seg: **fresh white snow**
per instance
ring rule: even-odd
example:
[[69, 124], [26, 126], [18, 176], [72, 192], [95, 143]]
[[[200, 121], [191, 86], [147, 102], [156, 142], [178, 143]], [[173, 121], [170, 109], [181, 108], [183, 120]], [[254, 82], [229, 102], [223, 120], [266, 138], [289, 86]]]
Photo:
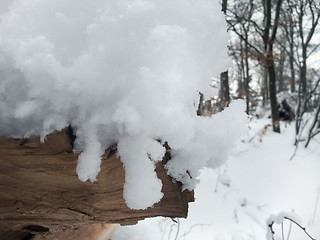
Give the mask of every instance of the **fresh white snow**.
[[184, 183], [184, 188], [192, 189], [196, 186], [196, 202], [190, 204], [189, 219], [178, 219], [178, 224], [167, 218], [157, 218], [141, 221], [135, 226], [119, 227], [112, 236], [112, 240], [131, 239], [215, 239], [219, 240], [258, 239], [270, 238], [267, 225], [272, 222], [277, 239], [281, 238], [281, 222], [284, 221], [284, 235], [290, 234], [290, 240], [308, 239], [301, 230], [283, 217], [290, 216], [303, 225], [313, 237], [320, 238], [320, 154], [319, 143], [312, 142], [308, 149], [300, 148], [293, 160], [289, 161], [294, 151], [294, 125], [282, 123], [282, 134], [272, 133], [269, 119], [252, 120], [249, 124], [247, 136], [243, 131], [247, 118], [244, 112], [245, 107], [243, 101], [235, 101], [224, 111], [210, 118], [195, 116], [199, 91], [215, 96], [214, 90], [210, 87], [211, 79], [227, 69], [230, 60], [227, 56], [227, 39], [226, 26], [219, 1], [203, 0], [119, 0], [115, 1], [95, 0], [0, 0], [0, 135], [18, 137], [41, 135], [43, 142], [48, 133], [72, 125], [77, 135], [76, 150], [83, 151], [79, 158], [77, 172], [79, 179], [95, 181], [100, 169], [100, 158], [106, 148], [113, 143], [118, 143], [119, 154], [125, 167], [126, 182], [124, 196], [129, 207], [136, 209], [145, 209], [162, 199], [161, 182], [154, 173], [154, 163], [161, 160], [165, 150], [160, 141], [167, 141], [172, 149], [172, 158], [166, 166], [169, 175]]
[[[196, 195], [196, 203], [190, 203], [189, 215], [187, 219], [179, 219], [179, 231], [177, 235], [177, 224], [169, 218], [161, 218], [147, 219], [134, 226], [119, 226], [111, 237], [112, 240], [133, 239], [145, 240], [149, 239], [160, 240], [168, 239], [205, 240], [209, 239], [220, 240], [261, 240], [266, 239], [268, 231], [267, 220], [275, 220], [274, 228], [276, 240], [282, 238], [281, 222], [286, 215], [301, 224], [316, 239], [320, 239], [320, 153], [319, 142], [313, 141], [308, 149], [299, 148], [295, 157], [289, 161], [294, 151], [294, 123], [281, 123], [282, 134], [273, 133], [271, 126], [267, 127], [270, 123], [270, 119], [251, 120], [248, 126], [248, 132], [237, 145], [226, 164], [215, 170], [207, 169], [202, 171], [195, 191]], [[310, 239], [293, 223], [290, 231], [290, 222], [284, 219], [284, 235], [286, 240], [289, 232], [289, 240], [297, 240]]]
[[[231, 104], [230, 108], [212, 118], [203, 118], [195, 115], [199, 99], [198, 92], [214, 94], [214, 89], [210, 85], [212, 77], [216, 77], [228, 68], [230, 60], [227, 54], [228, 39], [225, 20], [218, 0], [149, 0], [119, 0], [115, 1], [95, 0], [13, 0], [1, 2], [3, 8], [0, 13], [0, 135], [18, 137], [27, 137], [33, 135], [41, 135], [41, 140], [45, 141], [46, 135], [53, 131], [62, 129], [70, 125], [74, 128], [76, 136], [76, 150], [81, 152], [76, 170], [80, 181], [96, 181], [96, 177], [100, 170], [101, 156], [107, 147], [115, 143], [119, 143], [119, 154], [124, 164], [126, 179], [124, 195], [129, 207], [136, 209], [144, 209], [151, 206], [162, 198], [161, 188], [162, 184], [154, 172], [154, 163], [163, 155], [164, 149], [156, 140], [166, 141], [171, 146], [173, 159], [166, 167], [170, 175], [183, 183], [185, 188], [194, 188], [195, 180], [203, 167], [217, 167], [225, 161], [236, 139], [240, 136], [246, 121], [243, 102], [237, 101]], [[187, 169], [193, 178], [188, 177]], [[146, 197], [145, 192], [151, 193]]]

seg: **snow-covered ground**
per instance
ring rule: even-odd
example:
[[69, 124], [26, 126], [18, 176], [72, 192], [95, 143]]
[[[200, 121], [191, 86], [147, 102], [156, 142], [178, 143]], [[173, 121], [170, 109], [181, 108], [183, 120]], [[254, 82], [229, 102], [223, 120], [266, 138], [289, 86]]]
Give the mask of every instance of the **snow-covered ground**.
[[[189, 215], [187, 219], [175, 219], [178, 223], [169, 218], [157, 218], [141, 221], [135, 226], [119, 226], [111, 237], [112, 240], [133, 239], [139, 240], [176, 239], [210, 239], [235, 240], [266, 239], [267, 229], [266, 221], [271, 215], [286, 212], [290, 215], [296, 215], [295, 219], [316, 239], [320, 239], [320, 173], [320, 152], [319, 143], [313, 142], [307, 150], [301, 146], [294, 157], [290, 162], [290, 158], [294, 152], [293, 142], [294, 138], [294, 123], [281, 123], [282, 134], [272, 132], [269, 119], [252, 120], [248, 126], [248, 133], [237, 145], [226, 164], [217, 170], [207, 169], [203, 170], [200, 176], [200, 182], [195, 189], [196, 201], [190, 204]], [[298, 240], [309, 239], [300, 228], [286, 220], [283, 225], [284, 239]], [[282, 239], [281, 225], [274, 224], [275, 238]]]

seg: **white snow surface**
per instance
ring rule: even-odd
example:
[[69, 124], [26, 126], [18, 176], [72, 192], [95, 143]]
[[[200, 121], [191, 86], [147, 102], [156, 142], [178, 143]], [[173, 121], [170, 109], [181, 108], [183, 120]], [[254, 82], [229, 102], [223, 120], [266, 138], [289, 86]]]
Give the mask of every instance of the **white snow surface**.
[[[78, 160], [77, 172], [79, 179], [95, 181], [100, 169], [100, 158], [106, 148], [112, 144], [119, 143], [119, 152], [126, 169], [125, 196], [128, 206], [138, 209], [146, 208], [162, 199], [161, 184], [154, 172], [154, 161], [159, 161], [165, 149], [154, 140], [167, 141], [172, 149], [173, 158], [167, 169], [173, 177], [183, 182], [186, 188], [193, 188], [200, 169], [207, 167], [215, 167], [223, 163], [231, 149], [233, 143], [241, 134], [241, 128], [246, 120], [241, 101], [230, 105], [230, 109], [212, 118], [200, 118], [195, 114], [198, 103], [198, 90], [204, 93], [214, 91], [210, 88], [211, 78], [217, 76], [228, 67], [230, 60], [227, 56], [227, 39], [226, 26], [219, 1], [205, 0], [119, 0], [115, 1], [95, 0], [11, 0], [1, 1], [0, 24], [0, 135], [19, 137], [26, 137], [32, 135], [40, 135], [43, 142], [48, 133], [71, 125], [76, 131], [76, 150], [83, 151]], [[186, 173], [186, 169], [192, 174], [193, 180]], [[150, 192], [150, 196], [145, 197], [145, 192]], [[131, 191], [134, 185], [136, 192]]]
[[290, 124], [281, 122], [281, 134], [272, 132], [270, 119], [251, 120], [248, 126], [248, 134], [238, 142], [227, 162], [217, 169], [204, 169], [198, 178], [199, 182], [195, 189], [195, 202], [189, 204], [189, 215], [187, 219], [178, 219], [179, 225], [170, 219], [161, 217], [144, 220], [133, 226], [119, 226], [110, 238], [112, 240], [199, 240], [258, 240], [271, 239], [270, 230], [267, 225], [273, 221], [274, 239], [283, 239], [281, 225], [283, 221], [284, 239], [295, 240], [310, 239], [299, 227], [283, 218], [288, 217], [305, 227], [307, 232], [315, 239], [320, 239], [320, 150], [319, 146], [320, 136], [310, 143], [309, 148], [300, 147], [291, 162], [290, 159], [294, 152], [295, 122]]

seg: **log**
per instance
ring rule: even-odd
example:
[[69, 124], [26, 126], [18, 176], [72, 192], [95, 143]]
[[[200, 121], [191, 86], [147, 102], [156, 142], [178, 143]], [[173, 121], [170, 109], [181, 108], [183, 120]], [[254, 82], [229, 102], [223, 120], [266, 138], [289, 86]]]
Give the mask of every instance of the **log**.
[[8, 230], [8, 226], [0, 223], [0, 240], [76, 240], [103, 240], [108, 239], [119, 224], [92, 224], [79, 227], [80, 228], [69, 229], [62, 231], [53, 231], [55, 232], [50, 231], [39, 234], [31, 233], [27, 231], [22, 231]]
[[[123, 197], [124, 173], [123, 165], [117, 154], [117, 146], [113, 145], [107, 149], [102, 157], [101, 170], [97, 177], [97, 182], [81, 182], [78, 178], [76, 172], [77, 159], [80, 153], [72, 151], [72, 142], [67, 130], [63, 130], [48, 135], [44, 143], [40, 143], [40, 137], [32, 137], [24, 139], [19, 139], [0, 137], [0, 224], [5, 224], [7, 227], [6, 231], [26, 231], [32, 233], [62, 232], [69, 231], [94, 224], [120, 224], [125, 225], [134, 224], [138, 221], [150, 217], [162, 216], [171, 217], [187, 217], [188, 209], [188, 202], [193, 201], [193, 192], [186, 191], [182, 192], [180, 183], [174, 181], [167, 175], [162, 163], [157, 163], [156, 168], [157, 177], [162, 180], [164, 197], [160, 202], [145, 210], [133, 210], [128, 208]], [[167, 162], [171, 155], [168, 150], [163, 162]]]
[[113, 232], [116, 228], [118, 224], [93, 224], [89, 225], [83, 226], [78, 229], [70, 229], [62, 232], [48, 233], [40, 235], [36, 235], [31, 238], [31, 240], [49, 240], [53, 239], [58, 240], [104, 240], [108, 239]]

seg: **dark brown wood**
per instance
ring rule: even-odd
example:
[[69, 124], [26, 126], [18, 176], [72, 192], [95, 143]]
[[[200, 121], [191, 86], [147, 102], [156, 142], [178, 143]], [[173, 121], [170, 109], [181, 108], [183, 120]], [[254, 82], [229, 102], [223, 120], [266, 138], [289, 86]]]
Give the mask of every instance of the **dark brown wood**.
[[12, 230], [7, 224], [3, 223], [0, 222], [0, 240], [27, 240], [31, 239], [36, 235], [34, 234], [26, 231], [22, 231]]
[[26, 139], [11, 139], [0, 137], [0, 222], [7, 224], [12, 229], [18, 231], [22, 230], [34, 233], [43, 232], [65, 231], [65, 230], [98, 223], [104, 223], [134, 224], [139, 220], [149, 217], [161, 216], [176, 217], [186, 217], [188, 210], [188, 202], [193, 201], [193, 193], [186, 191], [181, 193], [180, 183], [175, 183], [166, 173], [161, 162], [156, 165], [157, 176], [162, 180], [164, 196], [162, 200], [151, 208], [144, 210], [132, 210], [127, 207], [123, 198], [124, 172], [123, 165], [116, 153], [117, 149], [115, 145], [106, 150], [102, 158], [101, 170], [97, 178], [98, 182], [82, 182], [77, 178], [76, 169], [78, 153], [73, 153], [70, 141], [66, 130], [49, 135], [44, 143], [40, 143], [39, 137], [33, 137]]
[[81, 240], [107, 240], [116, 228], [118, 224], [92, 224], [90, 225], [83, 226], [76, 229], [69, 229], [65, 231], [50, 233], [39, 234], [34, 236], [31, 240]]
[[58, 231], [54, 231], [38, 232], [37, 234], [31, 233], [25, 230], [22, 231], [8, 230], [8, 226], [4, 224], [0, 224], [0, 240], [76, 240], [104, 240], [108, 239], [119, 224], [91, 224], [79, 227], [76, 227], [72, 229], [65, 229]]

